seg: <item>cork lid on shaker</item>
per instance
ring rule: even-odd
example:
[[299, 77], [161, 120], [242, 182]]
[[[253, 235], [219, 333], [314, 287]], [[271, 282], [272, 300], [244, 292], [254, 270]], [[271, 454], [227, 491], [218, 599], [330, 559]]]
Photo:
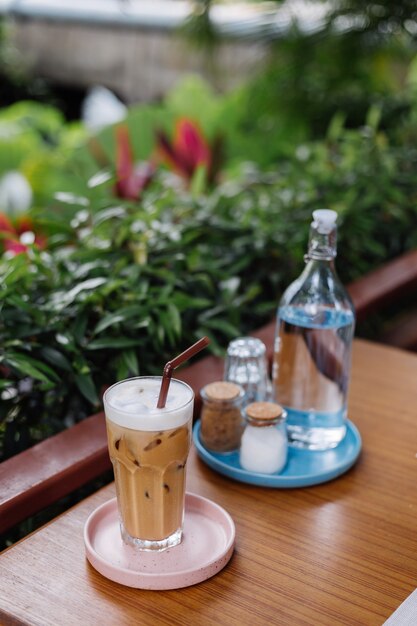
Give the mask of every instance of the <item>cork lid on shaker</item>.
[[282, 406], [273, 402], [255, 402], [248, 405], [245, 409], [245, 414], [248, 420], [257, 422], [255, 423], [260, 426], [269, 424], [285, 418], [286, 417], [286, 413]]

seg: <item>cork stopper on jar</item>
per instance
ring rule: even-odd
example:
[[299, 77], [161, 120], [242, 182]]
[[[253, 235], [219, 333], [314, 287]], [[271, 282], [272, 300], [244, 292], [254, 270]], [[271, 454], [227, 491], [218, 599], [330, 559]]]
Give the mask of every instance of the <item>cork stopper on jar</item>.
[[283, 418], [285, 418], [285, 411], [279, 404], [272, 402], [255, 402], [248, 405], [245, 409], [246, 417], [250, 420], [256, 421], [258, 425], [265, 425]]
[[239, 396], [241, 392], [241, 387], [235, 383], [220, 381], [209, 384], [205, 386], [204, 391], [208, 399], [214, 401], [223, 402], [227, 402], [233, 400]]

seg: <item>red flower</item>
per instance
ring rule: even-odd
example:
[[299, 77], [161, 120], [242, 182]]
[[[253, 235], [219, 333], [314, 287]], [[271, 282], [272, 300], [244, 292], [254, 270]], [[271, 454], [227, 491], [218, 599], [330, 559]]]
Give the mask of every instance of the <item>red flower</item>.
[[15, 229], [12, 224], [8, 217], [3, 213], [0, 213], [0, 233], [4, 233], [4, 234], [8, 233], [12, 235], [15, 235]]
[[133, 200], [138, 200], [144, 190], [152, 179], [155, 169], [153, 164], [148, 162], [140, 163], [135, 165], [129, 136], [128, 128], [124, 125], [116, 127], [116, 181], [115, 192], [118, 197], [122, 199]]
[[43, 249], [46, 244], [46, 239], [41, 233], [35, 233], [33, 223], [30, 217], [26, 216], [19, 218], [16, 222], [16, 226], [14, 226], [8, 217], [4, 213], [0, 213], [0, 238], [3, 242], [4, 250], [9, 252], [15, 255], [27, 252], [29, 243], [24, 242], [24, 236], [27, 232], [30, 240], [29, 233], [33, 233], [33, 243], [39, 248]]
[[163, 131], [158, 131], [157, 136], [159, 152], [163, 160], [175, 170], [178, 174], [182, 176], [187, 180], [191, 180], [199, 167], [204, 166], [206, 170], [208, 182], [213, 182], [216, 173], [218, 169], [217, 157], [218, 155], [219, 142], [217, 141], [210, 147], [197, 124], [191, 120], [183, 118], [177, 121], [174, 134], [174, 139], [172, 143]]

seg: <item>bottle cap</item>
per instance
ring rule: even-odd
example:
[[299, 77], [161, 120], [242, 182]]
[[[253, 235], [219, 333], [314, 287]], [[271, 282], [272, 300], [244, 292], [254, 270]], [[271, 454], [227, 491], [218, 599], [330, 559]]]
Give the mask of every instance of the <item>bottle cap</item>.
[[313, 212], [313, 217], [316, 229], [321, 234], [329, 234], [333, 229], [335, 227], [338, 215], [336, 211], [328, 209], [320, 209]]
[[256, 420], [260, 422], [265, 421], [265, 422], [285, 417], [285, 412], [283, 407], [276, 403], [272, 402], [255, 402], [250, 404], [245, 408], [245, 412], [248, 418]]
[[231, 382], [218, 381], [209, 384], [205, 386], [203, 390], [206, 396], [209, 400], [220, 401], [230, 401], [239, 397], [242, 392], [242, 388], [237, 384]]

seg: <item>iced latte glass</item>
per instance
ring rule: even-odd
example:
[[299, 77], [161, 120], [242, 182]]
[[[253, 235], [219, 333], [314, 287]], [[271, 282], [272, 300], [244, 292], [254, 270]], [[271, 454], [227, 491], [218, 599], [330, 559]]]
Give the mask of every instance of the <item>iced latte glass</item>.
[[185, 469], [190, 446], [194, 396], [192, 389], [186, 384], [175, 379], [171, 381], [165, 407], [161, 409], [156, 408], [162, 377], [134, 377], [115, 384], [106, 391], [104, 398], [109, 454], [113, 465], [122, 537], [126, 543], [145, 550], [163, 550], [181, 542], [184, 513], [185, 485]]

